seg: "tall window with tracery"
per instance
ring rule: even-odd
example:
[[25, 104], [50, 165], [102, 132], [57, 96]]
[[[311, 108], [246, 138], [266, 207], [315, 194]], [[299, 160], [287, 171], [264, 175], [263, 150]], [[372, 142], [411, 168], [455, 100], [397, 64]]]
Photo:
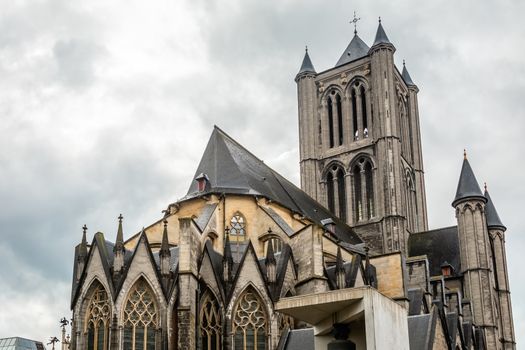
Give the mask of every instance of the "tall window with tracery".
[[94, 282], [97, 284], [88, 305], [86, 313], [87, 347], [88, 350], [107, 350], [109, 338], [109, 327], [111, 311], [107, 292], [101, 284], [97, 282]]
[[158, 324], [158, 313], [154, 295], [146, 281], [142, 278], [135, 283], [130, 292], [127, 300], [125, 304], [123, 322], [124, 320], [124, 350], [155, 350], [155, 335]]
[[366, 200], [368, 219], [372, 218], [375, 214], [374, 199], [374, 195], [373, 172], [372, 165], [368, 160], [365, 164], [364, 169], [366, 184]]
[[219, 306], [217, 301], [210, 292], [207, 292], [201, 302], [200, 319], [200, 335], [202, 347], [203, 350], [221, 350], [221, 331], [222, 327], [221, 316]]
[[352, 119], [354, 141], [364, 138], [368, 138], [370, 135], [370, 124], [368, 107], [367, 90], [365, 82], [358, 79], [353, 82], [350, 88], [351, 109], [352, 113], [351, 119]]
[[353, 169], [354, 194], [354, 205], [355, 221], [361, 221], [363, 218], [363, 206], [361, 192], [362, 194], [361, 183], [362, 179], [361, 178], [361, 170], [359, 165], [355, 165]]
[[329, 138], [329, 146], [330, 148], [334, 147], [334, 126], [333, 109], [333, 105], [332, 98], [330, 97], [329, 96], [327, 101], [328, 107], [328, 118]]
[[263, 304], [258, 296], [253, 290], [249, 289], [240, 296], [233, 318], [234, 350], [267, 350], [267, 322], [266, 313], [264, 310]]
[[246, 234], [246, 220], [243, 215], [239, 211], [230, 218], [229, 238], [232, 245], [232, 253], [236, 261], [240, 260], [244, 251], [245, 246]]
[[346, 214], [347, 206], [345, 179], [345, 173], [341, 166], [335, 165], [330, 167], [326, 175], [326, 185], [327, 205], [329, 210], [344, 221], [346, 221]]

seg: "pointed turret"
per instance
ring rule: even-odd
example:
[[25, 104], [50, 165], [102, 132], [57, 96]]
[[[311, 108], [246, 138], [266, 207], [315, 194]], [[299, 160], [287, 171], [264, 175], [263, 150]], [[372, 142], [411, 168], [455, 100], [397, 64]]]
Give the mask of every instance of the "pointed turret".
[[344, 261], [343, 261], [340, 247], [338, 247], [337, 252], [336, 265], [335, 269], [336, 281], [338, 289], [342, 289], [346, 287], [346, 274], [344, 265]]
[[374, 42], [372, 46], [372, 48], [379, 45], [388, 45], [394, 48], [394, 45], [391, 43], [386, 34], [381, 23], [381, 18], [379, 18], [379, 23]]
[[229, 230], [230, 229], [226, 228], [225, 236], [226, 236], [224, 247], [223, 262], [223, 277], [225, 282], [231, 282], [232, 276], [233, 258], [231, 250], [231, 246], [229, 236]]
[[412, 87], [410, 86], [415, 86], [417, 85], [413, 82], [411, 77], [407, 69], [406, 70], [405, 60], [403, 60], [403, 66], [402, 73], [402, 77], [405, 82], [407, 86]]
[[170, 273], [170, 261], [171, 255], [168, 238], [168, 233], [167, 228], [168, 220], [163, 220], [164, 228], [162, 239], [161, 247], [159, 252], [160, 264], [161, 276], [168, 276]]
[[499, 228], [505, 231], [506, 229], [499, 216], [494, 205], [487, 189], [486, 183], [485, 185], [485, 189], [484, 196], [486, 197], [487, 201], [485, 208], [485, 212], [487, 224], [488, 229], [495, 228]]
[[455, 198], [452, 204], [453, 207], [457, 207], [455, 206], [462, 201], [473, 198], [480, 199], [484, 202], [486, 202], [486, 199], [483, 195], [476, 179], [473, 171], [468, 161], [465, 150], [464, 155], [464, 159], [459, 180], [458, 184]]
[[267, 244], [267, 251], [265, 263], [266, 267], [267, 275], [267, 279], [269, 283], [274, 283], [276, 280], [276, 260], [274, 254], [272, 241], [270, 239]]
[[315, 68], [314, 67], [309, 56], [308, 52], [308, 48], [306, 47], [305, 51], [305, 55], [303, 59], [301, 67], [297, 75], [298, 76], [304, 73], [312, 73], [316, 74]]
[[355, 33], [354, 36], [336, 64], [335, 66], [337, 67], [350, 62], [354, 61], [363, 57], [367, 56], [370, 49], [368, 45]]
[[114, 273], [118, 275], [121, 271], [123, 267], [124, 263], [124, 253], [123, 234], [122, 223], [123, 217], [121, 213], [118, 218], [119, 223], [118, 226], [117, 235], [115, 243], [113, 250], [114, 254], [114, 260], [113, 269]]

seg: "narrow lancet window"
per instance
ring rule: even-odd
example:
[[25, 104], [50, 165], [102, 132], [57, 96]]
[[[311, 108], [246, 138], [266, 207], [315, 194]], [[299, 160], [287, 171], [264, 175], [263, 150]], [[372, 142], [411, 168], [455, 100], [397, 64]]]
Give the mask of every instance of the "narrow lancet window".
[[361, 172], [360, 168], [357, 164], [353, 170], [354, 189], [355, 217], [355, 221], [361, 221], [363, 218], [363, 205], [362, 201], [361, 180]]
[[356, 94], [354, 89], [352, 89], [351, 97], [352, 105], [352, 118], [353, 130], [354, 140], [358, 140], [359, 138], [358, 122], [357, 109], [357, 101]]
[[336, 100], [338, 119], [338, 144], [341, 145], [343, 144], [343, 124], [342, 105], [341, 98], [339, 94], [336, 95]]
[[365, 87], [361, 85], [360, 92], [361, 102], [362, 116], [363, 134], [365, 138], [368, 137], [368, 133], [369, 133], [368, 129], [367, 112], [366, 94]]
[[370, 162], [367, 162], [365, 166], [366, 191], [366, 197], [367, 211], [369, 218], [370, 218], [374, 217], [375, 213], [374, 212], [375, 208], [374, 207], [374, 192], [373, 177], [372, 170], [373, 172], [372, 166]]
[[328, 101], [328, 112], [329, 140], [329, 146], [330, 148], [334, 147], [334, 129], [333, 110], [333, 103], [331, 98], [329, 96]]
[[346, 199], [345, 180], [344, 173], [342, 169], [339, 169], [337, 173], [338, 196], [339, 204], [339, 211], [338, 215], [341, 220], [345, 222], [346, 222]]
[[331, 212], [335, 214], [335, 202], [334, 183], [333, 179], [334, 180], [333, 176], [331, 172], [330, 171], [327, 175], [326, 179], [327, 185], [327, 194], [328, 208]]

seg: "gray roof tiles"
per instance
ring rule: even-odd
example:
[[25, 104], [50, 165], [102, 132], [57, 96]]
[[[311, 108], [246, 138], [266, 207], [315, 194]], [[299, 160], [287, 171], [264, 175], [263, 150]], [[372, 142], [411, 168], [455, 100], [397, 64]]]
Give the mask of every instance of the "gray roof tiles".
[[452, 226], [418, 233], [410, 234], [408, 241], [408, 256], [415, 256], [426, 255], [429, 262], [429, 271], [431, 276], [437, 276], [441, 275], [441, 266], [446, 260], [454, 269], [455, 273], [459, 273], [461, 270], [459, 240], [457, 226]]
[[405, 82], [407, 86], [414, 86], [417, 85], [413, 82], [411, 77], [407, 69], [406, 68], [405, 64], [403, 61], [402, 77]]
[[300, 69], [297, 75], [304, 73], [310, 72], [312, 73], [316, 73], [315, 69], [312, 63], [308, 53], [308, 50], [306, 49], [302, 64]]
[[465, 155], [458, 184], [455, 198], [452, 204], [454, 206], [461, 201], [465, 199], [474, 198], [479, 198], [485, 201], [487, 201], [482, 193], [473, 171], [470, 165], [468, 160]]
[[485, 210], [486, 219], [488, 228], [501, 228], [506, 229], [499, 216], [493, 203], [488, 191], [486, 189], [484, 195], [486, 197], [487, 201], [486, 205]]
[[381, 23], [381, 20], [379, 20], [379, 23], [375, 38], [374, 42], [372, 46], [378, 45], [381, 44], [388, 44], [392, 45], [385, 32]]
[[182, 200], [199, 197], [206, 194], [213, 193], [241, 194], [262, 196], [274, 201], [287, 208], [311, 220], [321, 226], [321, 220], [331, 217], [336, 226], [334, 235], [340, 240], [354, 244], [362, 243], [361, 239], [350, 227], [340, 220], [300, 189], [276, 172], [217, 127], [215, 127], [195, 174], [205, 173], [208, 177], [210, 182], [210, 188], [199, 192], [196, 181], [192, 181], [187, 194]]
[[364, 57], [368, 55], [369, 47], [356, 33], [351, 41], [339, 59], [335, 66], [337, 67]]

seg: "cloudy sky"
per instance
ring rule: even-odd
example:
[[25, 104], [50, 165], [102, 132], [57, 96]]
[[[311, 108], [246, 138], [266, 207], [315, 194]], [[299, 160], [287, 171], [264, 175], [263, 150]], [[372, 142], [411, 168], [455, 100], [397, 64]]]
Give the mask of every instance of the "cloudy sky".
[[523, 100], [525, 95], [524, 1], [406, 1], [246, 0], [200, 1], [13, 0], [0, 3], [0, 311], [0, 337], [19, 336], [43, 340], [59, 333], [58, 320], [68, 314], [73, 248], [81, 239], [81, 225], [88, 224], [90, 240], [94, 232], [101, 231], [114, 240], [119, 212], [123, 214], [126, 237], [159, 218], [164, 207], [184, 195], [215, 123], [289, 179], [298, 184], [298, 149], [296, 88], [294, 81], [307, 44], [317, 72], [333, 66], [352, 37], [353, 27], [348, 23], [355, 9], [362, 20], [358, 23], [359, 36], [371, 46], [379, 15], [389, 37], [396, 47], [396, 62], [399, 68], [404, 57], [414, 82], [418, 83], [430, 226], [434, 228], [454, 224], [454, 212], [450, 205], [454, 196], [464, 147], [480, 183], [487, 180], [491, 195], [507, 228], [507, 251], [517, 339], [525, 342], [525, 272], [521, 265], [525, 249], [524, 186], [525, 117]]

